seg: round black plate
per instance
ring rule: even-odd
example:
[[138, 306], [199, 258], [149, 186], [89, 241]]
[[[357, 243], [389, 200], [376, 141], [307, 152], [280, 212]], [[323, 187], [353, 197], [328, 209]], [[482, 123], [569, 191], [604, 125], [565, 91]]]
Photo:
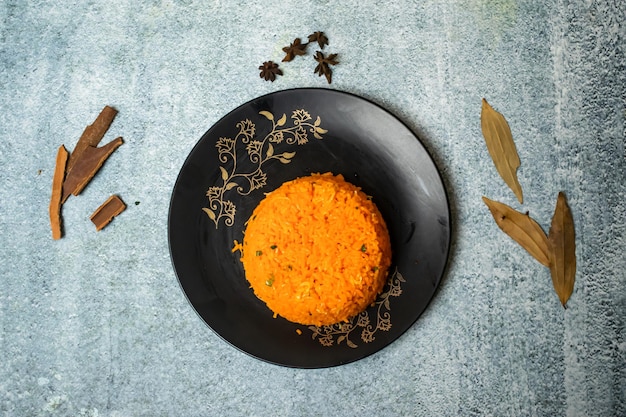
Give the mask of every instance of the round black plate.
[[[172, 262], [184, 293], [201, 318], [223, 339], [252, 356], [279, 365], [306, 368], [329, 367], [358, 360], [387, 346], [409, 328], [426, 308], [442, 277], [448, 255], [450, 239], [450, 214], [444, 187], [437, 169], [425, 148], [411, 131], [390, 113], [369, 101], [351, 94], [325, 89], [294, 89], [269, 94], [255, 99], [230, 112], [212, 127], [194, 147], [181, 169], [171, 197], [168, 231]], [[234, 240], [241, 242], [247, 219], [264, 195], [289, 180], [316, 172], [340, 174], [371, 196], [387, 222], [392, 242], [393, 260], [388, 283], [375, 304], [350, 322], [320, 328], [295, 324], [274, 315], [253, 293], [246, 281], [238, 251], [233, 252]]]

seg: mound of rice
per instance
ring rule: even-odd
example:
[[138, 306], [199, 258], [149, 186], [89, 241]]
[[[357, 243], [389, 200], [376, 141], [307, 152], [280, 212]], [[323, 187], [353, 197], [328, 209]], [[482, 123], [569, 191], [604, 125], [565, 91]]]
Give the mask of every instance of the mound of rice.
[[376, 206], [359, 188], [345, 181], [341, 175], [315, 174], [288, 182], [266, 196], [255, 209], [247, 224], [243, 240], [242, 259], [246, 277], [255, 293], [274, 313], [296, 323], [319, 326], [332, 324], [347, 320], [359, 313], [373, 303], [385, 284], [391, 259], [390, 241], [386, 225]]

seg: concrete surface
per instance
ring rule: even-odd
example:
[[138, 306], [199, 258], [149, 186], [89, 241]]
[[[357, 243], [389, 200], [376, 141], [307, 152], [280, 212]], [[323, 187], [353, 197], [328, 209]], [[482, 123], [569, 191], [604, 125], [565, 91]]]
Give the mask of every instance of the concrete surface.
[[[323, 1], [120, 1], [24, 2], [0, 1], [0, 161], [2, 186], [0, 190], [0, 414], [10, 416], [471, 416], [626, 416], [626, 345], [624, 339], [626, 296], [625, 220], [626, 5], [623, 1], [503, 0], [399, 1], [388, 4], [371, 0]], [[170, 192], [183, 161], [200, 136], [225, 113], [258, 95], [291, 87], [329, 87], [306, 59], [282, 65], [285, 75], [272, 84], [259, 79], [257, 66], [267, 59], [281, 61], [281, 47], [318, 29], [330, 38], [329, 51], [339, 53], [332, 88], [360, 94], [388, 108], [420, 135], [440, 168], [450, 194], [455, 234], [448, 272], [430, 308], [402, 338], [375, 355], [346, 366], [316, 370], [289, 369], [263, 363], [233, 349], [204, 325], [184, 299], [170, 263], [166, 227]], [[566, 310], [560, 306], [547, 271], [498, 230], [481, 199], [482, 194], [529, 212], [547, 228], [559, 190], [567, 194], [576, 222], [578, 269], [574, 292]], [[65, 238], [51, 240], [47, 213], [56, 148], [63, 143], [71, 150], [82, 131], [107, 103], [120, 111], [105, 140], [123, 135], [125, 141], [79, 198], [72, 198], [64, 208]], [[526, 199], [521, 207], [496, 173], [480, 134], [479, 115], [483, 96], [509, 120], [522, 161], [519, 174]], [[87, 217], [112, 193], [119, 194], [129, 208], [98, 234]]]

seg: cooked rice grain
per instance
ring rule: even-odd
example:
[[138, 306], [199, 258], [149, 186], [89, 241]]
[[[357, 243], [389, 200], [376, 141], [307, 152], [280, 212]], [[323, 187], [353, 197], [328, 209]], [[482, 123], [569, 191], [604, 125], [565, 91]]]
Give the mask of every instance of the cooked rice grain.
[[293, 322], [308, 325], [328, 325], [347, 320], [373, 303], [385, 284], [391, 259], [390, 240], [384, 220], [374, 203], [357, 187], [345, 181], [341, 175], [315, 174], [288, 182], [266, 196], [259, 204], [248, 221], [243, 242], [242, 259], [246, 277], [255, 293], [273, 312]]

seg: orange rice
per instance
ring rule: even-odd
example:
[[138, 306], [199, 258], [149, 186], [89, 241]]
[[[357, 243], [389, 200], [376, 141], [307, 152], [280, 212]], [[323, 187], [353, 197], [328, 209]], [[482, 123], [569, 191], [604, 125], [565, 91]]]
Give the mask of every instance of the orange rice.
[[255, 294], [275, 313], [293, 322], [308, 325], [328, 325], [347, 320], [362, 311], [373, 302], [384, 286], [391, 259], [390, 241], [386, 225], [376, 206], [359, 188], [345, 181], [341, 175], [317, 174], [287, 182], [266, 196], [259, 204], [248, 221], [243, 241], [242, 260], [246, 276]]

